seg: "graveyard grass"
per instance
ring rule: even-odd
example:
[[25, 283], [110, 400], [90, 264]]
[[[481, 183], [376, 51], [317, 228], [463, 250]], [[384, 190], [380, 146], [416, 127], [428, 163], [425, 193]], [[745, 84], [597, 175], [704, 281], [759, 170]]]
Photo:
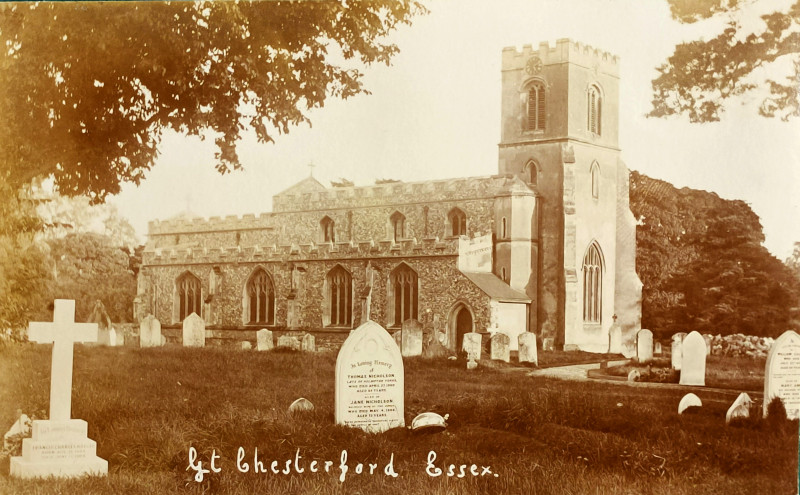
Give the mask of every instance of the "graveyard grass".
[[[753, 421], [738, 427], [725, 427], [724, 414], [735, 396], [707, 395], [696, 389], [705, 404], [696, 414], [677, 416], [677, 405], [684, 391], [653, 389], [598, 382], [569, 382], [526, 376], [525, 372], [482, 366], [469, 373], [463, 361], [428, 361], [418, 358], [405, 360], [406, 419], [426, 410], [451, 415], [444, 433], [420, 435], [399, 428], [375, 435], [333, 424], [335, 353], [305, 354], [293, 351], [256, 352], [214, 348], [114, 348], [75, 346], [72, 417], [89, 421], [89, 437], [98, 442], [98, 455], [110, 462], [108, 478], [37, 481], [8, 478], [8, 456], [0, 458], [0, 493], [28, 494], [67, 493], [161, 494], [165, 493], [284, 494], [419, 494], [524, 493], [581, 494], [604, 493], [692, 494], [797, 493], [798, 421]], [[50, 346], [16, 345], [0, 348], [0, 425], [11, 426], [16, 408], [39, 416], [48, 409]], [[305, 466], [304, 474], [253, 473], [252, 458], [255, 447], [265, 466], [277, 459], [281, 467], [299, 451]], [[221, 473], [207, 473], [200, 484], [187, 469], [190, 446], [197, 448], [206, 469], [213, 448], [220, 457]], [[426, 475], [428, 452], [436, 451], [436, 467], [468, 465], [465, 478]], [[313, 412], [291, 415], [286, 411], [290, 403], [302, 395], [317, 406]], [[314, 459], [334, 461], [332, 473], [309, 473], [309, 462]], [[236, 469], [237, 447], [244, 447], [251, 470], [243, 474]], [[472, 464], [491, 467], [496, 476], [470, 476], [468, 467]], [[338, 467], [342, 450], [347, 450], [350, 470], [342, 484]], [[358, 462], [379, 464], [375, 474], [355, 474]], [[382, 473], [393, 453], [396, 479]]]
[[[706, 387], [744, 391], [763, 392], [766, 358], [761, 358], [718, 356], [707, 356], [706, 363]], [[649, 363], [634, 363], [608, 368], [605, 373], [612, 376], [626, 377], [631, 370], [638, 369], [642, 375], [642, 380], [665, 383], [679, 383], [680, 371], [671, 371], [671, 358], [657, 358]]]

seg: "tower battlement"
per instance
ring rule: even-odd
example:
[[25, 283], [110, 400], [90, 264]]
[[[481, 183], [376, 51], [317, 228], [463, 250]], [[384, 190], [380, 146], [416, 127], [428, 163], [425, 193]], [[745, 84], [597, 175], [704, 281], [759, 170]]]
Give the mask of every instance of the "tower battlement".
[[514, 47], [507, 47], [503, 49], [502, 58], [502, 71], [524, 69], [529, 59], [534, 56], [538, 56], [541, 60], [543, 65], [551, 65], [563, 63], [571, 63], [590, 68], [596, 67], [601, 71], [615, 76], [619, 76], [619, 57], [608, 52], [593, 47], [589, 45], [566, 38], [558, 39], [554, 47], [547, 42], [541, 42], [537, 49], [529, 44], [523, 45], [521, 49]]

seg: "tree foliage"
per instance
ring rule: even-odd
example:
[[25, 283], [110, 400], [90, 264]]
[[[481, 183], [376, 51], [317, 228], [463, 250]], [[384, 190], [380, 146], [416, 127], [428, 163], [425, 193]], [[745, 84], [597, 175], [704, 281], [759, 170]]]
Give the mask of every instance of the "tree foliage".
[[[763, 99], [759, 111], [763, 116], [787, 118], [800, 115], [800, 93], [797, 88], [800, 77], [800, 0], [783, 11], [777, 11], [761, 16], [763, 27], [751, 33], [736, 16], [746, 16], [757, 1], [741, 2], [734, 0], [669, 0], [673, 17], [681, 22], [690, 23], [705, 19], [727, 15], [731, 16], [722, 32], [708, 40], [699, 40], [678, 44], [669, 59], [657, 69], [660, 74], [653, 82], [653, 107], [649, 116], [662, 117], [677, 114], [686, 114], [692, 122], [718, 121], [727, 99], [767, 87], [769, 92]], [[781, 75], [785, 80], [766, 78], [761, 82], [753, 78], [754, 74], [764, 68]], [[792, 63], [779, 64], [782, 59]]]
[[678, 190], [668, 183], [631, 172], [631, 209], [640, 222], [637, 232], [637, 270], [643, 283], [642, 325], [664, 335], [682, 331], [698, 330], [705, 333], [724, 334], [739, 333], [776, 336], [797, 323], [792, 321], [796, 316], [800, 285], [787, 266], [770, 254], [761, 244], [764, 238], [758, 217], [745, 202], [720, 199], [716, 194], [685, 188]]
[[425, 10], [414, 0], [338, 1], [292, 2], [58, 2], [5, 4], [0, 9], [0, 114], [15, 116], [0, 122], [0, 170], [16, 188], [34, 178], [53, 175], [59, 192], [69, 196], [86, 194], [96, 203], [119, 191], [121, 182], [139, 183], [154, 162], [163, 130], [168, 129], [199, 136], [215, 135], [217, 168], [222, 173], [241, 167], [235, 145], [244, 129], [252, 128], [260, 141], [269, 142], [292, 126], [309, 121], [308, 109], [322, 106], [328, 97], [346, 98], [366, 91], [358, 67], [375, 63], [389, 63], [398, 48], [384, 39], [387, 34]]
[[132, 320], [132, 306], [136, 291], [136, 279], [130, 268], [130, 261], [126, 252], [113, 245], [108, 237], [93, 233], [69, 234], [62, 238], [50, 240], [51, 254], [55, 268], [55, 281], [52, 293], [53, 298], [64, 298], [76, 300], [76, 321], [87, 321], [97, 301], [101, 301], [111, 320], [115, 322], [124, 322]]
[[0, 333], [9, 330], [15, 331], [26, 326], [31, 316], [46, 303], [49, 283], [52, 279], [47, 251], [42, 245], [36, 242], [36, 235], [42, 228], [41, 222], [35, 211], [35, 201], [31, 198], [28, 190], [15, 191], [0, 179]]

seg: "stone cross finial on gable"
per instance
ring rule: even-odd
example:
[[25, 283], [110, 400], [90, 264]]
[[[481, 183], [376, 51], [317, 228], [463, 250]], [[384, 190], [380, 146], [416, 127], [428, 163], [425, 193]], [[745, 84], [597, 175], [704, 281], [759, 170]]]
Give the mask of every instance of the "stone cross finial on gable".
[[50, 420], [67, 420], [71, 418], [71, 403], [73, 360], [73, 343], [78, 342], [96, 342], [98, 338], [98, 325], [94, 323], [78, 323], [74, 322], [75, 308], [75, 300], [56, 299], [54, 306], [54, 315], [53, 322], [33, 322], [29, 323], [28, 337], [29, 341], [40, 343], [53, 343], [51, 372], [50, 397]]
[[313, 177], [313, 168], [314, 168], [317, 166], [312, 163], [314, 162], [309, 162], [308, 166], [310, 171], [310, 177]]

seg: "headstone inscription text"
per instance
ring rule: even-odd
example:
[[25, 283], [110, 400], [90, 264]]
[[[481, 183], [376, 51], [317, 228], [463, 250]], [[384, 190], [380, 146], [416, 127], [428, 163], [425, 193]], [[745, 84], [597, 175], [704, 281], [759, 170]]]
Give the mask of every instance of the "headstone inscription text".
[[340, 349], [336, 365], [335, 410], [337, 423], [353, 427], [357, 427], [369, 432], [381, 432], [391, 428], [404, 426], [404, 368], [400, 350], [389, 333], [378, 324], [372, 321], [368, 321], [352, 332]]
[[790, 330], [785, 332], [775, 341], [770, 349], [766, 364], [765, 375], [764, 402], [763, 400], [764, 416], [767, 416], [768, 407], [773, 398], [778, 397], [782, 400], [788, 418], [793, 419], [800, 418], [800, 335]]

